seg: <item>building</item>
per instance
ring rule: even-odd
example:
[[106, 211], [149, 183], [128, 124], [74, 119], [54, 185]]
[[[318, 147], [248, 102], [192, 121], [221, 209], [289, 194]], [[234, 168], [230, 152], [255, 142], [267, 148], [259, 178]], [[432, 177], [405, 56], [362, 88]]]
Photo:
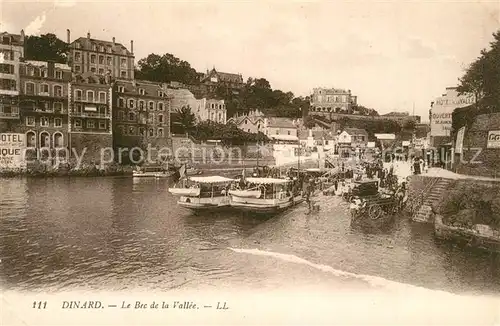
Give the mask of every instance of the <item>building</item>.
[[227, 118], [227, 111], [226, 106], [224, 100], [208, 99], [205, 98], [198, 100], [198, 104], [195, 114], [197, 121], [211, 121], [223, 124], [226, 124]]
[[170, 134], [170, 101], [160, 84], [142, 80], [134, 80], [120, 79], [115, 82], [114, 88], [115, 94], [113, 104], [113, 114], [114, 144], [115, 148], [123, 147], [128, 148], [138, 147], [146, 149], [148, 144], [153, 148], [160, 148], [169, 146]]
[[276, 117], [271, 117], [267, 118], [264, 118], [264, 126], [265, 134], [270, 138], [278, 142], [290, 142], [297, 143], [299, 142], [298, 133], [298, 125], [297, 121], [288, 118]]
[[472, 94], [466, 94], [460, 95], [458, 92], [456, 87], [447, 87], [446, 92], [439, 97], [435, 99], [435, 101], [431, 103], [430, 120], [430, 138], [431, 146], [437, 147], [452, 142], [451, 136], [452, 114], [455, 109], [465, 107], [475, 103], [475, 96]]
[[264, 127], [265, 123], [265, 118], [262, 112], [258, 110], [253, 110], [255, 111], [251, 111], [247, 114], [238, 115], [238, 114], [227, 120], [227, 123], [233, 123], [240, 129], [246, 132], [252, 133], [256, 133], [261, 132], [265, 133]]
[[27, 148], [39, 149], [68, 148], [68, 109], [69, 105], [68, 100], [69, 91], [72, 74], [69, 65], [51, 62], [35, 61], [26, 61], [21, 63], [20, 68], [20, 116], [21, 118], [19, 132], [26, 134], [26, 144]]
[[108, 77], [99, 76], [89, 71], [83, 74], [75, 75], [69, 89], [69, 145], [72, 151], [76, 151], [80, 155], [85, 152], [84, 159], [85, 162], [99, 162], [101, 157], [101, 151], [108, 148], [110, 153], [113, 147], [112, 108], [112, 86], [111, 79]]
[[357, 97], [351, 94], [351, 90], [338, 89], [332, 88], [313, 88], [313, 94], [311, 97], [310, 104], [311, 106], [309, 112], [313, 114], [319, 114], [324, 116], [328, 116], [332, 113], [337, 113], [352, 114], [353, 107], [357, 105]]
[[211, 71], [207, 70], [206, 74], [201, 77], [201, 84], [204, 85], [206, 91], [210, 94], [217, 92], [221, 95], [227, 95], [233, 93], [239, 93], [240, 88], [243, 88], [244, 84], [243, 78], [241, 74], [229, 73], [216, 71], [215, 66]]
[[299, 130], [299, 136], [300, 142], [302, 147], [308, 149], [320, 148], [324, 150], [324, 151], [335, 150], [336, 137], [332, 131], [325, 130], [321, 128], [314, 128], [312, 129], [305, 129]]
[[338, 144], [348, 145], [353, 148], [359, 147], [362, 148], [367, 146], [368, 140], [368, 134], [366, 130], [357, 128], [344, 128], [342, 132], [338, 136]]
[[8, 130], [12, 128], [12, 124], [17, 124], [20, 118], [19, 111], [20, 74], [19, 69], [21, 60], [24, 56], [24, 45], [25, 37], [23, 29], [20, 34], [11, 34], [6, 32], [0, 33], [0, 126], [2, 130]]
[[133, 41], [130, 42], [130, 52], [123, 44], [117, 43], [113, 37], [112, 42], [94, 39], [92, 39], [89, 32], [86, 37], [81, 37], [71, 42], [69, 29], [67, 31], [67, 42], [69, 45], [69, 50], [68, 61], [74, 73], [78, 74], [82, 74], [87, 72], [91, 72], [97, 75], [109, 75], [113, 78], [130, 79], [134, 79], [134, 64]]

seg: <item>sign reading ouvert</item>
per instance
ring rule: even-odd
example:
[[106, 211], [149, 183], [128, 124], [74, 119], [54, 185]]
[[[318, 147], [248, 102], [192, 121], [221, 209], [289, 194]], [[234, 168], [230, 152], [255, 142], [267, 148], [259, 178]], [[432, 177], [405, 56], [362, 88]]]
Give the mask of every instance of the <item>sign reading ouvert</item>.
[[26, 146], [26, 138], [25, 134], [11, 133], [0, 133], [0, 168], [20, 168], [24, 166], [24, 157]]
[[488, 133], [487, 144], [487, 148], [500, 148], [500, 130], [496, 130], [494, 131], [489, 131]]

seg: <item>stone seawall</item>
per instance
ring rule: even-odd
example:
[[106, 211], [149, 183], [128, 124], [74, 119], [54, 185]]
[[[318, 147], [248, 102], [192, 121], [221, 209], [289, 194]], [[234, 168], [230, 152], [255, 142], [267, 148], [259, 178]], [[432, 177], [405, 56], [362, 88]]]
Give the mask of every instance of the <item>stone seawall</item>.
[[456, 242], [466, 246], [500, 253], [500, 232], [486, 225], [480, 224], [474, 225], [472, 229], [461, 227], [450, 226], [443, 223], [443, 217], [440, 215], [435, 215], [434, 230], [436, 238], [444, 240]]

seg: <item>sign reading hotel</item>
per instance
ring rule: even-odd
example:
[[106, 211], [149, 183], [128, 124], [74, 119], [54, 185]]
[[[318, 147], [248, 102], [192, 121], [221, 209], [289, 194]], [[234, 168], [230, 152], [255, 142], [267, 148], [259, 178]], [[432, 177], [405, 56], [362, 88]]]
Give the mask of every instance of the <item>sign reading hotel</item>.
[[474, 95], [470, 94], [459, 95], [454, 87], [446, 88], [446, 94], [436, 99], [431, 111], [430, 128], [431, 126], [431, 136], [451, 136], [452, 114], [455, 109], [471, 105], [475, 103]]
[[488, 133], [487, 144], [487, 148], [500, 148], [500, 130], [495, 130], [497, 131], [489, 131]]
[[11, 133], [0, 133], [0, 168], [19, 168], [23, 167], [24, 161], [24, 154], [26, 146], [26, 138], [25, 134]]

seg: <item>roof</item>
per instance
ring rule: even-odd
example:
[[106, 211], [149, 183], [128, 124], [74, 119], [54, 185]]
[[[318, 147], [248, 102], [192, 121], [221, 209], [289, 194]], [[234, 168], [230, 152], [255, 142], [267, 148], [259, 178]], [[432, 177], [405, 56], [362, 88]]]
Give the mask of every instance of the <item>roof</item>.
[[159, 97], [158, 92], [163, 92], [163, 89], [160, 84], [148, 81], [140, 80], [135, 80], [135, 85], [133, 80], [116, 80], [116, 85], [121, 86], [125, 88], [125, 92], [124, 93], [128, 94], [141, 95], [139, 92], [140, 89], [144, 89], [145, 93], [143, 95]]
[[319, 87], [313, 89], [313, 92], [316, 92], [321, 90], [325, 95], [345, 94], [349, 94], [349, 90], [342, 89], [330, 88]]
[[357, 128], [344, 128], [343, 132], [344, 131], [346, 132], [350, 135], [365, 135], [367, 136], [368, 134], [366, 130]]
[[204, 81], [212, 77], [213, 76], [217, 76], [220, 80], [221, 81], [226, 82], [239, 83], [243, 83], [243, 78], [241, 74], [228, 73], [224, 72], [219, 72], [214, 69], [216, 68], [214, 68], [209, 72], [207, 72], [202, 79], [202, 81]]
[[292, 119], [280, 117], [270, 117], [272, 118], [267, 118], [267, 127], [273, 127], [292, 128], [296, 128], [296, 126], [294, 123]]
[[195, 98], [192, 92], [191, 92], [187, 89], [177, 89], [167, 88], [164, 90], [167, 95], [170, 95], [177, 98], [181, 97], [186, 98], [195, 99]]
[[249, 183], [262, 184], [283, 184], [291, 182], [292, 180], [283, 179], [273, 178], [261, 178], [249, 177], [244, 179]]
[[409, 113], [407, 112], [391, 112], [389, 113], [381, 115], [384, 116], [401, 116], [399, 117], [409, 116]]
[[[24, 64], [29, 65], [48, 68], [48, 62], [44, 61], [28, 60], [27, 60], [23, 62]], [[67, 70], [71, 70], [71, 68], [69, 65], [65, 64], [58, 63], [54, 63], [54, 68], [62, 69]]]
[[108, 48], [111, 48], [111, 54], [118, 54], [130, 56], [134, 56], [123, 44], [119, 43], [94, 39], [84, 37], [80, 37], [72, 42], [70, 45], [77, 43], [81, 44], [80, 45], [80, 50], [93, 50], [92, 45], [94, 44], [98, 47], [102, 45], [106, 48], [106, 54]]
[[74, 76], [74, 82], [77, 84], [83, 84], [102, 85], [111, 86], [111, 81], [108, 77], [110, 76], [104, 76], [98, 75], [90, 71], [81, 74], [75, 75]]
[[235, 181], [234, 179], [224, 177], [220, 176], [208, 176], [204, 177], [190, 177], [189, 179], [195, 182], [204, 183], [223, 183]]
[[[9, 33], [7, 32], [1, 32], [0, 35], [1, 38], [5, 37], [3, 36], [8, 36], [10, 37], [10, 41], [12, 45], [22, 46], [24, 43], [24, 41], [22, 35]], [[2, 43], [3, 39], [1, 41], [0, 39], [0, 43]]]
[[298, 140], [300, 139], [296, 136], [290, 135], [269, 135], [269, 138], [277, 140]]
[[394, 140], [396, 136], [394, 135], [396, 134], [374, 134], [375, 137], [380, 140]]
[[238, 125], [242, 123], [246, 120], [247, 120], [251, 122], [249, 123], [256, 124], [259, 122], [264, 122], [264, 121], [263, 117], [242, 116], [237, 117], [233, 117], [227, 120], [230, 121], [231, 121]]

